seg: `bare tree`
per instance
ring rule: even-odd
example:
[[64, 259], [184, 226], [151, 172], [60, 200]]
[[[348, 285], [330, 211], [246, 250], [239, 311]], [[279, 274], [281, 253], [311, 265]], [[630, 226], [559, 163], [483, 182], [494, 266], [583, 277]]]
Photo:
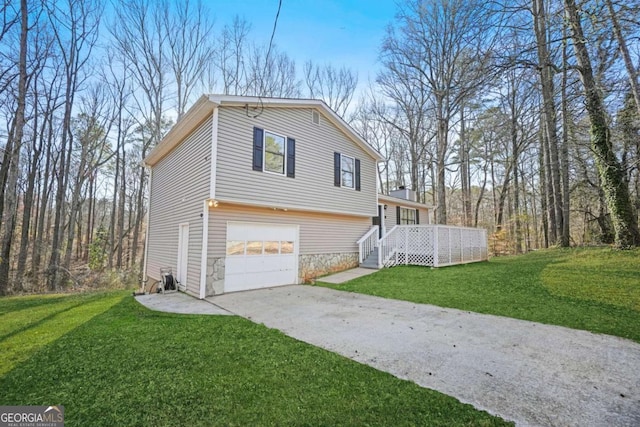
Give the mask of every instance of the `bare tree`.
[[[114, 154], [107, 142], [107, 138], [114, 119], [107, 109], [106, 95], [102, 85], [99, 86], [93, 86], [81, 100], [80, 113], [72, 122], [76, 152], [74, 159], [75, 178], [72, 182], [68, 219], [69, 223], [64, 261], [64, 266], [70, 266], [73, 246], [76, 236], [76, 223], [79, 219], [82, 204], [85, 199], [89, 201], [87, 228], [90, 237], [91, 233], [91, 186], [100, 167], [108, 162]], [[82, 197], [82, 193], [89, 184], [89, 197]], [[78, 232], [78, 239], [82, 234]]]
[[391, 182], [391, 177], [392, 169], [403, 169], [391, 164], [393, 163], [391, 149], [398, 144], [402, 137], [398, 130], [387, 119], [393, 115], [388, 111], [384, 99], [377, 94], [374, 87], [370, 86], [368, 94], [362, 97], [359, 102], [351, 121], [351, 124], [365, 140], [369, 142], [375, 149], [383, 155], [384, 161], [377, 163], [378, 181], [380, 188], [380, 193], [387, 194], [396, 188], [389, 188], [393, 185]]
[[[131, 69], [132, 76], [139, 90], [134, 90], [133, 94], [140, 116], [136, 117], [139, 127], [144, 127], [145, 133], [139, 152], [140, 159], [146, 157], [149, 150], [160, 142], [167, 129], [165, 115], [165, 103], [168, 97], [167, 88], [169, 83], [167, 74], [169, 41], [164, 16], [165, 2], [155, 3], [146, 0], [125, 0], [117, 13], [118, 22], [112, 25], [111, 32], [117, 48]], [[147, 177], [146, 172], [142, 166], [138, 165], [136, 209], [134, 231], [135, 237], [131, 265], [137, 263], [137, 238], [141, 231], [144, 211], [144, 195], [146, 191]]]
[[627, 41], [623, 33], [623, 30], [612, 0], [605, 0], [614, 33], [619, 45], [620, 52], [622, 56], [628, 76], [629, 83], [638, 114], [640, 114], [640, 84], [638, 81], [638, 70], [633, 63], [627, 42]]
[[[18, 257], [15, 279], [16, 287], [22, 287], [28, 260], [28, 251], [34, 240], [32, 226], [35, 219], [32, 214], [37, 206], [36, 195], [37, 176], [41, 167], [42, 157], [45, 148], [48, 124], [56, 99], [54, 81], [48, 82], [45, 77], [47, 62], [51, 60], [53, 38], [42, 23], [38, 22], [33, 24], [35, 31], [31, 31], [32, 35], [30, 42], [31, 48], [29, 61], [31, 65], [29, 90], [30, 114], [32, 121], [29, 138], [31, 143], [27, 151], [28, 159], [26, 167], [26, 188], [23, 194], [23, 206]], [[53, 72], [53, 81], [57, 76]], [[40, 245], [39, 240], [34, 245]], [[47, 83], [51, 83], [48, 89]]]
[[619, 162], [612, 147], [611, 136], [606, 114], [601, 94], [593, 74], [593, 70], [579, 12], [574, 0], [565, 0], [567, 18], [572, 31], [572, 37], [579, 71], [583, 85], [587, 111], [591, 122], [591, 144], [602, 183], [602, 188], [604, 192], [614, 227], [616, 245], [621, 248], [626, 248], [640, 245], [640, 235], [630, 199], [627, 185]]
[[[395, 50], [385, 51], [383, 58], [385, 69], [377, 76], [377, 82], [382, 93], [392, 102], [391, 107], [380, 103], [376, 104], [376, 115], [384, 119], [386, 123], [397, 131], [401, 136], [398, 142], [393, 145], [390, 154], [394, 159], [396, 176], [395, 181], [395, 186], [405, 185], [404, 174], [408, 172], [410, 187], [423, 197], [425, 192], [421, 192], [420, 167], [426, 156], [433, 157], [427, 154], [435, 133], [431, 130], [433, 125], [429, 112], [431, 92], [427, 86], [417, 75], [417, 71], [412, 67], [407, 66], [401, 62], [401, 53]], [[403, 163], [408, 163], [408, 171], [403, 167]]]
[[280, 52], [274, 46], [269, 53], [267, 48], [253, 47], [251, 58], [246, 58], [244, 62], [248, 63], [247, 78], [245, 85], [247, 95], [293, 98], [299, 96], [299, 83], [296, 77], [296, 72], [295, 61], [290, 58], [286, 53]]
[[[63, 10], [58, 4], [50, 6], [48, 14], [54, 36], [63, 62], [65, 77], [64, 113], [62, 122], [60, 160], [58, 168], [57, 187], [55, 200], [56, 204], [55, 217], [53, 229], [52, 252], [49, 264], [49, 276], [48, 285], [49, 289], [56, 289], [61, 282], [62, 278], [60, 274], [61, 248], [66, 191], [68, 187], [72, 147], [71, 119], [76, 95], [84, 77], [81, 72], [91, 57], [91, 52], [96, 43], [99, 21], [102, 11], [100, 4], [84, 0], [68, 0]], [[68, 271], [68, 265], [63, 267]]]
[[554, 80], [555, 69], [549, 50], [549, 44], [547, 24], [547, 10], [544, 0], [533, 0], [534, 31], [536, 36], [541, 88], [543, 103], [543, 113], [546, 147], [549, 157], [546, 163], [548, 177], [551, 183], [550, 204], [549, 208], [554, 210], [551, 227], [554, 237], [560, 238], [559, 242], [563, 246], [569, 246], [568, 235], [563, 235], [563, 215], [560, 165], [558, 152], [559, 140], [557, 130], [557, 115], [556, 110]]
[[[112, 207], [109, 227], [107, 268], [122, 267], [125, 214], [126, 168], [126, 140], [135, 120], [127, 113], [132, 95], [132, 88], [129, 82], [130, 72], [126, 59], [119, 55], [117, 50], [109, 50], [108, 59], [102, 79], [106, 82], [106, 86], [112, 105], [115, 131], [114, 140], [114, 146], [115, 156], [114, 161]], [[114, 264], [114, 254], [116, 257]]]
[[344, 66], [338, 69], [329, 64], [322, 66], [315, 64], [310, 60], [304, 64], [304, 81], [310, 98], [318, 98], [323, 100], [340, 116], [344, 117], [351, 103], [356, 88], [358, 83], [358, 77], [356, 73]]
[[214, 52], [212, 40], [213, 28], [211, 21], [207, 19], [208, 11], [199, 0], [194, 4], [189, 0], [175, 1], [172, 8], [165, 4], [164, 9], [164, 24], [167, 35], [167, 40], [169, 47], [169, 60], [175, 82], [178, 121], [185, 113], [187, 105], [192, 101], [192, 94], [197, 85], [202, 78], [210, 61], [212, 61]]
[[400, 10], [397, 16], [400, 34], [389, 32], [383, 46], [383, 52], [393, 53], [401, 64], [416, 71], [421, 85], [426, 85], [429, 89], [434, 109], [433, 113], [437, 123], [436, 130], [437, 216], [437, 223], [447, 223], [446, 203], [446, 163], [450, 151], [449, 134], [452, 118], [459, 110], [461, 103], [472, 96], [490, 77], [489, 66], [491, 61], [492, 45], [498, 35], [499, 15], [480, 1], [455, 0], [451, 1], [431, 0], [426, 1], [408, 0]]
[[142, 117], [139, 122], [151, 127], [150, 142], [150, 147], [155, 146], [163, 136], [162, 127], [165, 104], [168, 97], [167, 91], [168, 79], [167, 72], [169, 65], [167, 58], [168, 54], [168, 38], [163, 11], [166, 3], [157, 3], [146, 0], [124, 0], [116, 12], [117, 22], [112, 23], [110, 30], [116, 46], [131, 68], [133, 78], [140, 91], [134, 91], [134, 97]]
[[219, 38], [216, 63], [221, 75], [223, 94], [229, 94], [242, 95], [246, 94], [246, 76], [247, 72], [245, 62], [247, 46], [247, 40], [250, 29], [250, 24], [236, 15], [231, 26], [225, 26]]
[[16, 111], [2, 163], [3, 175], [7, 177], [2, 183], [2, 193], [3, 203], [0, 212], [2, 219], [2, 230], [0, 249], [0, 295], [6, 294], [9, 287], [9, 274], [11, 249], [16, 221], [17, 195], [17, 185], [19, 169], [20, 153], [23, 141], [25, 122], [25, 115], [27, 91], [27, 45], [29, 26], [27, 0], [20, 0], [20, 37], [18, 67], [19, 72], [16, 100]]

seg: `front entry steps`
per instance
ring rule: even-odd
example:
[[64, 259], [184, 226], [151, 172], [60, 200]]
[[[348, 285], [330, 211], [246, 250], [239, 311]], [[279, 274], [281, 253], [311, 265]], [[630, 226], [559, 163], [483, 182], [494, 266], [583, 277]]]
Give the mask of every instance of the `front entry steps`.
[[378, 250], [379, 250], [376, 246], [373, 250], [367, 257], [364, 261], [364, 262], [360, 264], [360, 267], [365, 268], [379, 270], [380, 268], [378, 265]]

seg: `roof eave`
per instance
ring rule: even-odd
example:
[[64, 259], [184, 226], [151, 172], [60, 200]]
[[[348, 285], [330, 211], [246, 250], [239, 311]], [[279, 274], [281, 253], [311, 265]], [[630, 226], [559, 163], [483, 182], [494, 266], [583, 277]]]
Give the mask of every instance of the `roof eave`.
[[269, 98], [251, 97], [245, 97], [226, 95], [209, 95], [210, 101], [221, 106], [243, 106], [247, 104], [259, 102], [266, 106], [274, 106], [284, 108], [299, 108], [304, 107], [322, 110], [332, 123], [344, 132], [352, 139], [376, 161], [382, 161], [386, 159], [367, 142], [347, 123], [322, 100], [312, 99]]
[[275, 106], [283, 108], [297, 108], [306, 107], [321, 110], [330, 121], [347, 135], [376, 161], [383, 161], [384, 157], [372, 147], [322, 100], [306, 99], [271, 98], [224, 95], [203, 95], [196, 102], [172, 128], [158, 145], [152, 149], [143, 161], [145, 166], [152, 167], [178, 145], [192, 130], [212, 113], [214, 108], [221, 106], [243, 106], [247, 104], [259, 102], [269, 106]]
[[413, 207], [417, 207], [425, 209], [434, 209], [432, 205], [430, 205], [423, 203], [410, 200], [404, 199], [383, 194], [378, 194], [378, 200], [386, 200], [389, 202], [399, 204], [403, 204], [407, 206]]
[[195, 103], [171, 129], [158, 145], [152, 149], [142, 162], [148, 167], [152, 167], [175, 147], [199, 124], [211, 114], [216, 105], [212, 102], [208, 96], [202, 95]]

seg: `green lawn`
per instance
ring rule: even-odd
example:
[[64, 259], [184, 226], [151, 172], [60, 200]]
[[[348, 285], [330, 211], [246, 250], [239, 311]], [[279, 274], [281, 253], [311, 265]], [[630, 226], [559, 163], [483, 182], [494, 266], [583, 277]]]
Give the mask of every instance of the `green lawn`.
[[223, 426], [293, 425], [300, 426], [369, 425], [392, 426], [406, 425], [479, 426], [507, 425], [503, 421], [446, 396], [285, 336], [281, 333], [238, 317], [167, 314], [149, 311], [124, 292], [0, 298], [0, 405], [64, 405], [67, 426]]
[[332, 288], [415, 302], [535, 321], [619, 336], [640, 342], [640, 250], [620, 251], [604, 248], [560, 249], [539, 251], [520, 256], [494, 258], [488, 262], [470, 264], [434, 269], [416, 266], [395, 267], [339, 285], [319, 284]]

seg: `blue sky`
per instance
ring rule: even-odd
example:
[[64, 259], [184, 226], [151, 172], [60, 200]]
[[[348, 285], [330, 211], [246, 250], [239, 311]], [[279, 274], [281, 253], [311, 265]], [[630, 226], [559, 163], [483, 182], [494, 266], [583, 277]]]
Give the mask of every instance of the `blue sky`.
[[[374, 79], [378, 68], [377, 61], [380, 44], [384, 36], [386, 27], [393, 19], [396, 9], [394, 1], [338, 0], [319, 0], [313, 1], [291, 0], [283, 0], [274, 41], [280, 50], [285, 52], [294, 59], [300, 68], [309, 59], [319, 63], [330, 63], [335, 66], [346, 66], [358, 72], [359, 81], [361, 89], [368, 78]], [[268, 43], [278, 6], [278, 0], [234, 0], [207, 3], [215, 20], [215, 27], [219, 30], [223, 25], [231, 23], [235, 15], [245, 18], [252, 25], [251, 38], [258, 43]]]

